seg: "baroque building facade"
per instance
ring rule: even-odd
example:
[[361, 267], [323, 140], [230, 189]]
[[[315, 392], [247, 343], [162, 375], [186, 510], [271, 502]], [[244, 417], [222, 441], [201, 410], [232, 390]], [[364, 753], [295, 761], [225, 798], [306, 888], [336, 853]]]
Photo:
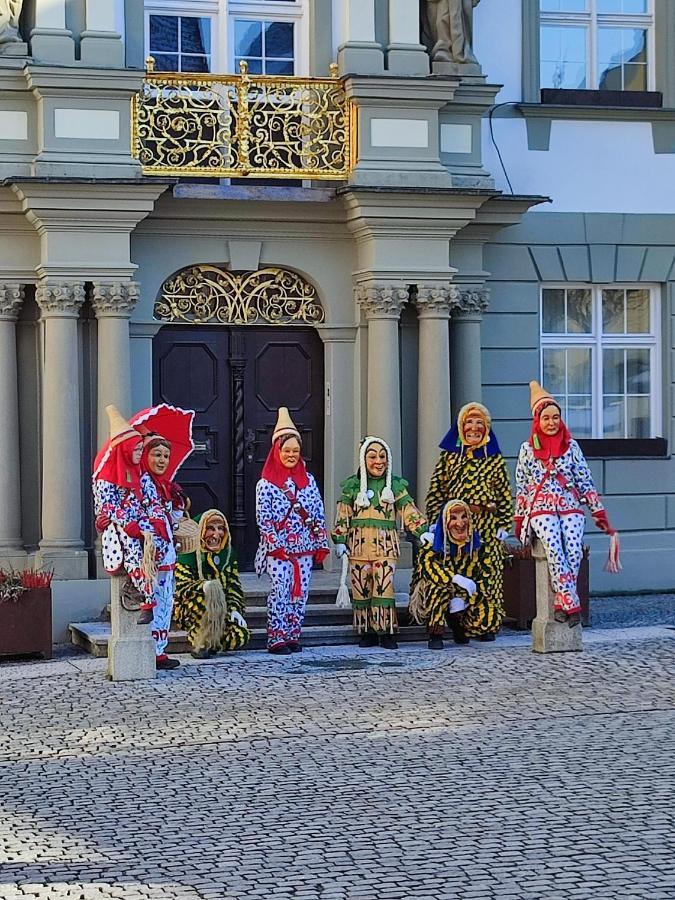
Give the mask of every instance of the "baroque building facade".
[[[112, 402], [127, 414], [161, 399], [196, 409], [196, 451], [181, 477], [197, 508], [220, 505], [228, 511], [245, 565], [254, 545], [252, 495], [278, 405], [288, 405], [305, 436], [305, 448], [331, 510], [339, 483], [355, 467], [354, 446], [365, 433], [385, 436], [401, 469], [422, 498], [452, 412], [472, 398], [490, 406], [505, 454], [512, 462], [529, 430], [527, 381], [538, 377], [563, 401], [566, 417], [591, 459], [596, 483], [623, 538], [624, 590], [675, 588], [675, 481], [672, 347], [675, 302], [675, 6], [668, 0], [440, 0], [187, 0], [108, 0], [0, 0], [0, 412], [0, 565], [32, 561], [55, 568], [55, 636], [63, 639], [68, 622], [100, 614], [108, 586], [97, 574], [89, 476], [93, 454], [106, 435], [104, 407]], [[444, 40], [427, 8], [446, 4], [456, 30]], [[598, 553], [593, 555], [593, 589], [613, 589]]]

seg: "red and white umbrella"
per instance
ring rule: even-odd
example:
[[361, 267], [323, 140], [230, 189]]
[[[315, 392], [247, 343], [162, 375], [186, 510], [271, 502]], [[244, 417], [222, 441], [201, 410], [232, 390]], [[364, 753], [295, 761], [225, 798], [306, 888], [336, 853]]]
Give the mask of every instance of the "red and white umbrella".
[[194, 451], [194, 444], [192, 436], [192, 427], [195, 414], [194, 410], [186, 410], [164, 403], [137, 412], [129, 419], [129, 424], [144, 436], [154, 433], [161, 436], [171, 443], [171, 450], [170, 463], [165, 476], [169, 480], [173, 480], [179, 468], [187, 458]]

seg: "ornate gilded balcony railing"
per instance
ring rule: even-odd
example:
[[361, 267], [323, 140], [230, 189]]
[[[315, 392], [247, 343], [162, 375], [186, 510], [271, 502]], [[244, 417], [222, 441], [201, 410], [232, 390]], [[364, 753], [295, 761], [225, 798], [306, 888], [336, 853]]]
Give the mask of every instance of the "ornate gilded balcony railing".
[[201, 177], [255, 176], [269, 178], [346, 179], [352, 166], [353, 116], [342, 82], [337, 78], [337, 67], [332, 66], [330, 79], [248, 75], [246, 62], [240, 64], [240, 75], [215, 76], [211, 74], [154, 73], [154, 60], [149, 57], [147, 74], [141, 91], [134, 97], [132, 113], [132, 155], [139, 160], [144, 174]]

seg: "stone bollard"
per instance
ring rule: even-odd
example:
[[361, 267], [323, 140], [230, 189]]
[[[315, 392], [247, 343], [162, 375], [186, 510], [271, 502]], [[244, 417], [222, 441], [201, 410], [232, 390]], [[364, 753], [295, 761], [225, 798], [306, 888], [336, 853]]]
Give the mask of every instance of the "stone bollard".
[[108, 678], [113, 681], [151, 680], [156, 677], [155, 643], [151, 633], [151, 625], [137, 625], [138, 611], [131, 612], [123, 608], [121, 601], [121, 595], [127, 576], [112, 576], [111, 581], [111, 636], [108, 647]]
[[543, 546], [539, 540], [533, 536], [532, 555], [535, 562], [536, 616], [532, 623], [532, 648], [534, 652], [542, 653], [579, 651], [583, 649], [581, 623], [571, 628], [565, 623], [557, 623], [554, 618], [554, 608], [555, 594], [551, 585], [547, 560]]

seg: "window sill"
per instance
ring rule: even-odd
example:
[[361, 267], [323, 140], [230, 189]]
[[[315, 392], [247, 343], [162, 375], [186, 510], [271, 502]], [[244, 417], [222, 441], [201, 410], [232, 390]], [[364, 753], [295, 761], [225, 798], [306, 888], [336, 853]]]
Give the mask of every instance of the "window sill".
[[669, 453], [666, 438], [655, 438], [653, 439], [578, 439], [579, 444], [585, 456], [591, 459], [606, 458], [619, 458], [623, 459], [630, 458], [640, 459], [649, 458], [667, 458]]
[[595, 90], [540, 89], [541, 104], [556, 105], [612, 108], [619, 109], [628, 108], [651, 109], [661, 109], [663, 105], [663, 96], [661, 92], [653, 91], [617, 91]]

